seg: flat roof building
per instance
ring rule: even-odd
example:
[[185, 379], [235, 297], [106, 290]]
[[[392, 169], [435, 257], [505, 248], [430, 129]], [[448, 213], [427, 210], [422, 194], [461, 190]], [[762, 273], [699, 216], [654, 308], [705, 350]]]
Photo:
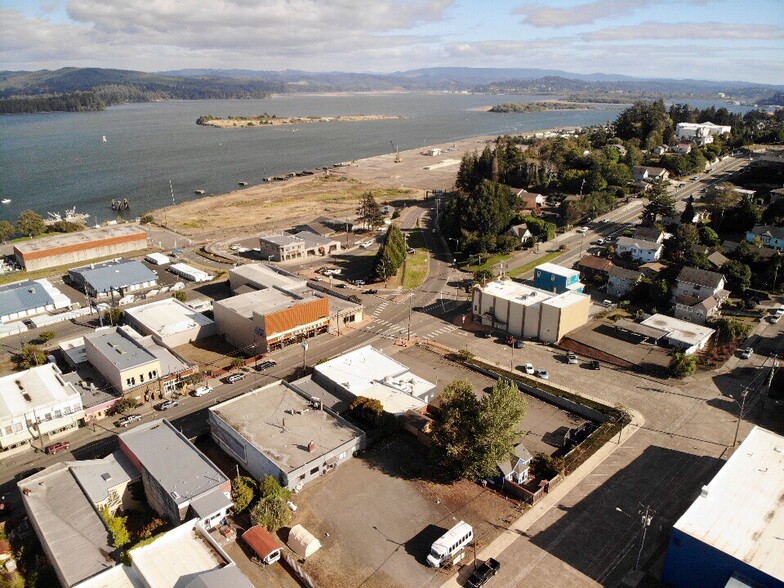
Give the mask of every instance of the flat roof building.
[[324, 474], [353, 456], [354, 452], [365, 447], [365, 433], [328, 409], [320, 402], [310, 399], [282, 380], [209, 408], [208, 417], [212, 437], [225, 452], [236, 460], [256, 479], [271, 475], [287, 488], [295, 489]]
[[475, 318], [485, 325], [502, 330], [516, 337], [539, 340], [545, 342], [556, 342], [570, 331], [587, 323], [590, 307], [590, 296], [569, 290], [558, 294], [539, 289], [508, 279], [502, 279], [475, 286], [473, 291], [472, 308]]
[[277, 271], [266, 264], [258, 263], [237, 266], [229, 271], [230, 288], [233, 292], [243, 286], [247, 285], [257, 290], [270, 289], [276, 289], [287, 292], [300, 293], [307, 290], [307, 281]]
[[434, 397], [436, 389], [434, 384], [412, 373], [408, 367], [369, 345], [360, 348], [314, 366], [312, 378], [314, 382], [337, 397], [350, 401], [359, 396], [379, 400], [387, 413], [401, 415], [411, 410], [422, 411]]
[[671, 346], [683, 351], [687, 355], [693, 354], [704, 348], [715, 332], [714, 329], [676, 318], [661, 314], [654, 314], [639, 324], [656, 329], [662, 333], [662, 338]]
[[118, 255], [147, 248], [147, 234], [143, 229], [131, 224], [118, 225], [21, 242], [14, 245], [14, 253], [17, 260], [27, 271], [37, 270], [87, 261], [100, 257]]
[[138, 260], [120, 259], [76, 268], [69, 270], [69, 278], [76, 289], [86, 292], [88, 296], [98, 298], [105, 298], [116, 294], [119, 298], [133, 292], [154, 287], [157, 283], [157, 275]]
[[300, 231], [292, 235], [288, 234], [268, 235], [260, 238], [260, 255], [272, 261], [289, 261], [314, 256], [325, 256], [340, 251], [340, 241], [319, 235], [309, 231]]
[[663, 582], [675, 588], [690, 588], [694, 586], [724, 588], [733, 577], [749, 580], [753, 586], [784, 587], [784, 551], [781, 546], [784, 535], [784, 509], [781, 504], [784, 493], [784, 437], [756, 426], [746, 438], [673, 527], [663, 573]]
[[189, 306], [173, 298], [166, 298], [161, 300], [126, 309], [125, 313], [126, 321], [139, 332], [156, 337], [169, 347], [174, 347], [217, 334], [217, 327], [214, 322], [203, 314], [194, 310]]
[[33, 440], [50, 437], [64, 431], [77, 428], [84, 415], [81, 396], [73, 385], [65, 381], [56, 365], [49, 363], [0, 378], [0, 457], [10, 455], [29, 448]]
[[43, 278], [36, 280], [25, 280], [0, 286], [0, 324], [22, 319], [47, 312], [69, 308], [71, 304], [69, 298], [52, 285], [48, 279]]
[[223, 519], [232, 505], [230, 481], [215, 465], [166, 419], [162, 419], [141, 425], [118, 436], [120, 448], [141, 473], [146, 496], [151, 507], [162, 516], [166, 516], [173, 524], [178, 525], [187, 519], [196, 516], [204, 528], [210, 529]]
[[537, 266], [534, 271], [534, 286], [542, 290], [559, 294], [567, 291], [580, 292], [584, 291], [584, 285], [580, 281], [580, 275], [579, 271], [547, 262]]

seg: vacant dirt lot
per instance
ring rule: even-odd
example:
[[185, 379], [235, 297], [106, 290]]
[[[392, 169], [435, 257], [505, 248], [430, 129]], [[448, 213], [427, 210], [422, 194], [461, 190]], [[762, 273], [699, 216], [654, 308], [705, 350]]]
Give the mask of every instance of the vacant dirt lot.
[[[478, 540], [478, 549], [487, 544], [519, 513], [515, 504], [480, 486], [469, 482], [445, 484], [429, 478], [431, 469], [426, 449], [407, 436], [400, 436], [366, 452], [361, 456], [342, 465], [333, 472], [310, 484], [294, 499], [299, 507], [294, 522], [302, 524], [322, 542], [323, 548], [307, 560], [305, 567], [320, 585], [349, 587], [438, 586], [456, 569], [449, 572], [434, 570], [426, 566], [425, 560], [432, 542], [462, 518], [473, 526]], [[473, 561], [469, 552], [463, 564]]]

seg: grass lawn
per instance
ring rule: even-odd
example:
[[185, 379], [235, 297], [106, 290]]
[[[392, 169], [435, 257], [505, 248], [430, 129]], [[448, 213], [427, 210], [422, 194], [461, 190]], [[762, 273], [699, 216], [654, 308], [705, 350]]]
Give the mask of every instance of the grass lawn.
[[556, 251], [550, 252], [522, 266], [513, 269], [506, 273], [508, 276], [513, 278], [529, 272], [542, 263], [548, 262], [566, 253], [566, 249], [565, 251]]
[[483, 269], [489, 269], [493, 266], [503, 261], [507, 260], [511, 258], [511, 254], [497, 254], [486, 259], [485, 260], [486, 255], [482, 255], [483, 263], [481, 264], [466, 265], [461, 268], [465, 271], [474, 272]]
[[414, 254], [409, 254], [404, 264], [405, 269], [404, 272], [403, 289], [414, 289], [419, 287], [427, 277], [428, 273], [428, 264], [429, 256], [426, 249], [417, 249]]

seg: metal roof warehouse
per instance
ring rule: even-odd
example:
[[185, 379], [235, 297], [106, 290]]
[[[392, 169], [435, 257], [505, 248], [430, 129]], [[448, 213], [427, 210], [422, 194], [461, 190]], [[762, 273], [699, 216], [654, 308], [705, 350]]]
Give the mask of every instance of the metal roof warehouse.
[[69, 270], [69, 278], [78, 289], [85, 290], [90, 297], [105, 297], [115, 290], [121, 297], [134, 291], [153, 287], [157, 282], [156, 274], [139, 261], [122, 259], [76, 268]]

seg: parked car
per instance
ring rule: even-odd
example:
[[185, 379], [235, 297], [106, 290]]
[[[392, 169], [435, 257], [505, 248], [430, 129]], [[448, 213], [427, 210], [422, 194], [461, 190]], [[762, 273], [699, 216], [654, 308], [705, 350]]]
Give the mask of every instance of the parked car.
[[524, 341], [521, 339], [516, 339], [514, 343], [514, 347], [519, 349], [524, 347]]
[[353, 281], [355, 285], [360, 286], [365, 285], [365, 281], [361, 279], [357, 279]]
[[410, 247], [406, 250], [407, 254], [413, 254], [415, 253], [415, 249]]
[[741, 358], [744, 359], [749, 359], [753, 355], [754, 351], [752, 347], [746, 347], [741, 350]]
[[566, 355], [566, 359], [568, 364], [577, 365], [578, 363], [578, 359], [575, 353], [569, 351]]
[[480, 335], [481, 339], [482, 338], [488, 339], [493, 337], [492, 332], [481, 332]]
[[588, 232], [589, 231], [589, 227], [586, 227], [585, 226], [578, 228], [576, 231], [577, 233], [584, 234]]
[[536, 375], [540, 378], [544, 380], [549, 380], [549, 374], [547, 370], [539, 369], [541, 370], [538, 370]]
[[478, 588], [486, 584], [491, 578], [497, 574], [501, 566], [500, 562], [493, 558], [489, 558], [485, 562], [475, 569], [467, 581], [466, 586], [470, 588]]
[[598, 240], [597, 238], [596, 244], [601, 246], [605, 244], [605, 239], [603, 238], [599, 238]]
[[122, 427], [127, 427], [132, 423], [141, 420], [142, 416], [138, 414], [129, 414], [131, 415], [126, 415], [120, 418], [117, 422], [117, 426]]
[[591, 360], [587, 364], [588, 369], [597, 370], [601, 369], [600, 368], [600, 362], [595, 360]]
[[259, 364], [258, 365], [256, 369], [259, 371], [263, 371], [271, 368], [277, 365], [277, 363], [276, 362], [272, 360], [268, 360], [263, 362]]
[[767, 319], [769, 323], [774, 324], [778, 323], [782, 316], [778, 314], [774, 314], [767, 317], [769, 318]]
[[234, 383], [245, 379], [246, 375], [247, 374], [241, 373], [231, 374], [227, 379], [228, 383]]
[[158, 410], [165, 411], [175, 407], [179, 405], [179, 402], [176, 400], [167, 400], [163, 402], [158, 406]]
[[364, 294], [373, 295], [377, 294], [378, 292], [378, 290], [374, 288], [370, 288], [372, 289], [368, 289], [363, 292]]
[[526, 374], [530, 375], [534, 375], [535, 371], [534, 366], [530, 363], [526, 363], [524, 367], [524, 370]]
[[194, 390], [193, 395], [197, 397], [203, 396], [208, 394], [212, 392], [214, 390], [209, 386], [204, 385]]
[[45, 454], [55, 454], [64, 451], [68, 450], [70, 447], [70, 443], [67, 441], [60, 441], [62, 442], [57, 442], [49, 445], [45, 447]]

